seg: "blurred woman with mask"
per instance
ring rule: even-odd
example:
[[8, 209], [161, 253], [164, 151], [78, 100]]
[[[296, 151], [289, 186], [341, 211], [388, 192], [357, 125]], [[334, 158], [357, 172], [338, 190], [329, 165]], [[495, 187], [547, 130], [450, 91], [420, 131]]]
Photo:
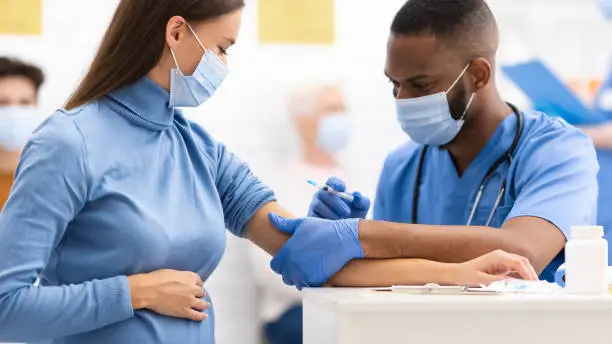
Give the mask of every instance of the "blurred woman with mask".
[[[351, 129], [351, 120], [344, 97], [343, 92], [339, 85], [331, 83], [321, 83], [308, 86], [294, 92], [289, 98], [287, 111], [294, 129], [291, 133], [297, 137], [297, 153], [291, 158], [284, 162], [284, 167], [280, 169], [282, 175], [277, 178], [285, 182], [276, 188], [277, 196], [290, 211], [296, 214], [303, 214], [309, 205], [309, 199], [300, 194], [302, 190], [307, 194], [312, 192], [313, 188], [307, 184], [305, 180], [323, 181], [331, 175], [339, 175], [346, 176], [347, 172], [343, 156], [350, 139]], [[278, 194], [286, 189], [287, 195]]]
[[[341, 88], [334, 83], [314, 82], [301, 87], [290, 95], [287, 110], [294, 130], [290, 133], [298, 138], [298, 152], [290, 159], [277, 168], [268, 169], [272, 174], [261, 176], [275, 191], [278, 199], [292, 214], [302, 214], [308, 207], [313, 188], [305, 182], [310, 179], [322, 182], [332, 175], [339, 176], [352, 180], [343, 165], [341, 156], [349, 141], [351, 126], [350, 118]], [[298, 344], [302, 342], [302, 309], [300, 292], [284, 284], [282, 278], [270, 269], [270, 255], [254, 246], [252, 252], [252, 266], [257, 283], [260, 300], [260, 316], [263, 326], [263, 332], [267, 342], [271, 344]]]
[[21, 149], [41, 120], [37, 108], [39, 90], [44, 81], [44, 75], [41, 69], [18, 60], [0, 56], [0, 211], [8, 197], [13, 180], [13, 176], [18, 162]]

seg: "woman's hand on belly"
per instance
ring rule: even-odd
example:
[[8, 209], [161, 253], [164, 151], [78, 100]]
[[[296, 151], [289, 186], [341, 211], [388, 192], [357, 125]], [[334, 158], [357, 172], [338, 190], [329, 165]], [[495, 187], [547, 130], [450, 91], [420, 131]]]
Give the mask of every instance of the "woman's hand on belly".
[[164, 269], [156, 271], [150, 273], [134, 275], [128, 277], [130, 287], [132, 306], [134, 310], [143, 309], [148, 309], [157, 313], [173, 317], [189, 319], [195, 321], [201, 321], [207, 318], [207, 314], [203, 312], [211, 306], [206, 302], [200, 299], [205, 296], [202, 279], [196, 273]]

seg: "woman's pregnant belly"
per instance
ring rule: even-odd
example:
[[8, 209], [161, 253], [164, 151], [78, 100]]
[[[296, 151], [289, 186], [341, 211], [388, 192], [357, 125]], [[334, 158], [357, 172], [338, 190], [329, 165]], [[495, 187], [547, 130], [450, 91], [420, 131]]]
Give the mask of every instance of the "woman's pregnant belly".
[[[209, 315], [204, 321], [200, 322], [166, 316], [149, 311], [136, 311], [134, 317], [122, 322], [110, 325], [97, 330], [55, 340], [52, 344], [214, 344], [214, 313], [212, 307], [205, 312]], [[204, 300], [211, 303], [207, 296]]]

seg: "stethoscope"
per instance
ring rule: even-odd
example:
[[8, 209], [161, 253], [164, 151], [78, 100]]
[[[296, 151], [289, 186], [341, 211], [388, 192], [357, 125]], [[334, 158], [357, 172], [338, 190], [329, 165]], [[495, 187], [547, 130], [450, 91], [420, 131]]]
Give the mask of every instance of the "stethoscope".
[[[483, 195], [485, 187], [489, 179], [500, 166], [507, 162], [511, 165], [513, 156], [522, 134], [524, 120], [523, 115], [515, 105], [507, 103], [517, 117], [517, 124], [516, 133], [512, 144], [506, 152], [492, 164], [482, 180], [466, 225], [470, 226]], [[418, 164], [417, 172], [413, 196], [412, 213], [412, 224], [418, 224], [418, 204], [420, 196], [420, 187], [422, 179], [422, 172], [426, 154], [429, 146], [424, 146], [422, 150]], [[505, 176], [502, 180], [500, 189], [491, 212], [485, 226], [489, 226], [496, 211], [500, 203], [506, 189], [506, 180]]]

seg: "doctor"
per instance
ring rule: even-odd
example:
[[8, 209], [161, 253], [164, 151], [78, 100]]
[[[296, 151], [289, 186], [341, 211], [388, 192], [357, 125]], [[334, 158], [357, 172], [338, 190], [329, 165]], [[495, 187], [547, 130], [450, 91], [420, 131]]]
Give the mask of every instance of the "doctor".
[[[564, 260], [563, 248], [572, 225], [595, 224], [596, 213], [598, 166], [592, 142], [579, 130], [541, 113], [523, 111], [503, 101], [495, 85], [495, 58], [499, 39], [495, 20], [485, 0], [410, 0], [400, 9], [392, 23], [385, 72], [393, 86], [399, 124], [412, 140], [389, 154], [381, 174], [374, 209], [374, 219], [390, 222], [364, 221], [359, 225], [358, 238], [367, 258], [416, 257], [445, 262], [461, 262], [495, 249], [521, 254], [529, 259], [542, 279], [552, 281], [557, 268]], [[311, 204], [310, 215], [331, 219], [348, 218], [367, 214], [356, 202], [346, 202], [331, 194], [319, 191]], [[308, 281], [294, 274], [299, 257], [284, 247], [271, 263], [274, 269], [284, 275], [286, 282], [306, 285]], [[308, 220], [298, 223], [288, 220], [277, 226], [295, 235], [286, 245], [309, 249], [307, 244], [293, 238], [307, 235]], [[346, 188], [340, 180], [332, 179], [327, 183], [341, 192]]]

